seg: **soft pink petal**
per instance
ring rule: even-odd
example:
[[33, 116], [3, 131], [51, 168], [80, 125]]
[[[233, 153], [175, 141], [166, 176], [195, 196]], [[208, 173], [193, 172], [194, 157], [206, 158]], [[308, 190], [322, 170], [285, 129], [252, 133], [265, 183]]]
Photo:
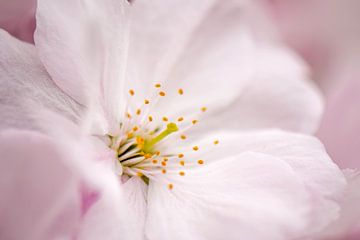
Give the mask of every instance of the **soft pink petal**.
[[308, 221], [306, 215], [309, 210], [309, 195], [301, 180], [285, 161], [278, 158], [263, 154], [247, 152], [230, 157], [226, 157], [214, 162], [207, 162], [204, 166], [191, 170], [185, 170], [186, 175], [182, 177], [177, 174], [162, 177], [175, 185], [171, 191], [164, 182], [150, 182], [148, 196], [148, 213], [146, 225], [146, 234], [149, 240], [174, 239], [208, 239], [251, 239], [255, 240], [266, 239], [288, 239], [301, 233]]
[[113, 124], [121, 110], [122, 82], [125, 66], [127, 36], [126, 32], [127, 20], [127, 7], [128, 3], [124, 0], [109, 0], [101, 1], [89, 0], [83, 1], [43, 0], [39, 0], [37, 12], [37, 28], [35, 34], [35, 43], [41, 59], [46, 68], [58, 86], [80, 103], [88, 107], [94, 116], [96, 130], [101, 132], [109, 130], [108, 124]]
[[37, 129], [42, 126], [38, 119], [38, 114], [41, 109], [45, 109], [57, 112], [75, 122], [80, 120], [83, 112], [81, 106], [76, 103], [67, 95], [57, 87], [50, 77], [41, 63], [38, 57], [34, 46], [20, 41], [9, 35], [6, 31], [0, 30], [0, 114], [1, 118], [0, 127], [13, 127], [25, 129]]
[[26, 239], [42, 240], [51, 239], [70, 239], [74, 236], [81, 221], [81, 216], [79, 182], [80, 181], [68, 166], [64, 160], [64, 155], [52, 140], [38, 133], [25, 131], [9, 130], [0, 133], [1, 176], [0, 185], [1, 196], [0, 201], [0, 238], [9, 240]]

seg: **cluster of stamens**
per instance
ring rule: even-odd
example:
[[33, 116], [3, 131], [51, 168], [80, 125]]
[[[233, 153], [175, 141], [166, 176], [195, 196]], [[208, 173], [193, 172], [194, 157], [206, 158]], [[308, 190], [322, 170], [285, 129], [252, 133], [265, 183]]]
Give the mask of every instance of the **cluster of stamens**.
[[[157, 119], [160, 123], [154, 127], [149, 126], [156, 118], [143, 109], [139, 108], [131, 112], [126, 111], [124, 121], [120, 123], [120, 133], [115, 136], [109, 136], [110, 140], [110, 147], [116, 151], [119, 163], [122, 164], [123, 174], [133, 177], [140, 177], [147, 185], [151, 179], [157, 174], [165, 174], [176, 171], [179, 176], [185, 176], [185, 166], [192, 164], [202, 165], [206, 162], [202, 159], [194, 160], [187, 164], [184, 153], [162, 153], [159, 144], [165, 142], [169, 135], [176, 135], [181, 141], [185, 141], [188, 137], [183, 132], [190, 127], [196, 125], [199, 121], [196, 119], [186, 119], [182, 116], [178, 117], [172, 123], [167, 116], [161, 116]], [[158, 98], [166, 97], [166, 92], [161, 89], [161, 84], [155, 84], [156, 94]], [[129, 96], [132, 97], [135, 95], [135, 90], [129, 89]], [[200, 146], [192, 146], [192, 151], [200, 151]], [[151, 104], [150, 99], [144, 99], [143, 104], [147, 105]], [[184, 89], [178, 89], [177, 94], [184, 95]], [[168, 183], [168, 188], [173, 189], [173, 183]], [[198, 111], [206, 112], [207, 108], [203, 107]], [[213, 145], [217, 145], [219, 141], [215, 140]]]

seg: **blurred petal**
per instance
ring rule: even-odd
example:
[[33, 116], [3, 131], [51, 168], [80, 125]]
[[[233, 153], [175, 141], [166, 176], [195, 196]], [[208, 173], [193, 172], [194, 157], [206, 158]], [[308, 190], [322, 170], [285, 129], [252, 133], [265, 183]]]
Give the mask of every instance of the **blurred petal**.
[[0, 128], [13, 127], [25, 129], [37, 129], [41, 127], [41, 123], [37, 122], [38, 116], [40, 109], [48, 109], [59, 113], [67, 117], [73, 121], [78, 121], [82, 113], [81, 107], [55, 85], [39, 60], [34, 46], [20, 41], [11, 36], [3, 30], [0, 30], [0, 115], [1, 117]]
[[35, 20], [36, 0], [14, 0], [10, 1], [6, 0], [0, 0], [0, 28], [4, 29], [17, 38], [26, 42], [33, 43], [33, 36], [35, 29]]
[[9, 240], [24, 239], [34, 240], [57, 239], [69, 239], [75, 236], [78, 225], [79, 225], [81, 216], [79, 183], [81, 180], [73, 173], [64, 160], [64, 155], [54, 142], [39, 133], [26, 131], [9, 130], [0, 133], [1, 176], [0, 187], [1, 194], [0, 205], [0, 238]]
[[148, 213], [146, 225], [146, 233], [149, 239], [196, 239], [252, 239], [256, 240], [263, 239], [289, 239], [289, 236], [297, 236], [307, 223], [306, 214], [309, 210], [308, 196], [305, 187], [294, 171], [282, 159], [263, 154], [247, 152], [229, 157], [225, 157], [216, 161], [207, 163], [202, 167], [186, 171], [186, 176], [171, 175], [163, 178], [173, 183], [174, 187], [171, 191], [166, 185], [156, 182], [151, 182], [149, 188]]
[[123, 0], [108, 0], [102, 1], [88, 0], [84, 1], [76, 0], [38, 0], [37, 27], [35, 34], [35, 43], [41, 59], [46, 68], [58, 86], [80, 103], [88, 107], [98, 118], [96, 123], [97, 131], [108, 131], [108, 124], [112, 125], [118, 116], [118, 112], [122, 110], [119, 105], [121, 101], [122, 79], [124, 74], [127, 36], [127, 21], [126, 14], [127, 2]]

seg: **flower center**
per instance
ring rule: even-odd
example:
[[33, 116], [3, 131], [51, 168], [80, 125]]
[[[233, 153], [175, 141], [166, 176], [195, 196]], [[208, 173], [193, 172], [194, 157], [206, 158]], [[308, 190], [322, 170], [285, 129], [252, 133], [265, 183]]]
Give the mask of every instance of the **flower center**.
[[[149, 114], [150, 104], [166, 96], [166, 92], [160, 90], [161, 85], [156, 83], [155, 87], [157, 91], [154, 98], [146, 99], [143, 102], [143, 106], [134, 110], [130, 108], [131, 98], [135, 96], [135, 92], [132, 88], [129, 91], [130, 98], [128, 102], [127, 110], [120, 126], [119, 132], [114, 136], [108, 135], [110, 142], [110, 148], [116, 151], [119, 163], [122, 165], [122, 174], [132, 177], [140, 177], [144, 182], [148, 184], [150, 180], [156, 180], [158, 174], [176, 173], [179, 176], [185, 176], [185, 166], [186, 158], [184, 153], [175, 152], [181, 147], [173, 148], [177, 144], [171, 136], [175, 137], [177, 141], [185, 141], [187, 138], [184, 132], [191, 127], [198, 123], [198, 119], [191, 119], [187, 120], [183, 117], [176, 117], [172, 123], [167, 117], [156, 116], [156, 118]], [[192, 165], [194, 162], [198, 165], [204, 164], [204, 160], [200, 159], [196, 160], [192, 159]], [[184, 95], [184, 90], [178, 88], [177, 95]], [[192, 146], [191, 151], [199, 151], [199, 146]], [[199, 109], [201, 114], [207, 110], [204, 106]], [[168, 188], [172, 189], [174, 184], [168, 183]]]

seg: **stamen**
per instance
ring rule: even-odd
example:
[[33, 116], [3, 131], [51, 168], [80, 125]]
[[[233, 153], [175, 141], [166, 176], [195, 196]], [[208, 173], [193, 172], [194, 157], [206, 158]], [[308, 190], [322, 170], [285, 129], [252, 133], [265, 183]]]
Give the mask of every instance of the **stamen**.
[[162, 169], [162, 173], [165, 174], [166, 174], [166, 169]]
[[181, 171], [179, 173], [180, 176], [184, 176], [185, 174], [185, 172]]
[[165, 123], [166, 121], [167, 123], [168, 119], [167, 117], [163, 117], [162, 119]]
[[161, 84], [155, 84], [156, 89], [157, 88], [160, 88], [161, 86]]
[[202, 112], [206, 112], [207, 110], [207, 108], [206, 107], [202, 107], [201, 110]]
[[145, 99], [144, 102], [145, 104], [149, 104], [151, 102], [149, 100]]
[[184, 154], [180, 154], [182, 153], [178, 154], [178, 158], [183, 158], [184, 156]]
[[167, 162], [169, 160], [167, 159], [169, 158], [165, 157], [164, 156], [163, 161]]
[[184, 135], [182, 135], [180, 136], [182, 140], [185, 140], [186, 138], [186, 136]]
[[215, 140], [214, 142], [214, 146], [215, 145], [219, 144], [219, 140]]
[[194, 125], [199, 122], [197, 121], [199, 120], [192, 120], [192, 124]]
[[169, 183], [171, 184], [168, 184], [168, 189], [171, 190], [173, 189], [173, 184]]
[[183, 121], [185, 119], [182, 117], [180, 117], [176, 120], [179, 122]]
[[159, 94], [159, 95], [163, 97], [167, 94], [163, 91], [160, 91]]
[[153, 164], [157, 164], [158, 161], [155, 159], [153, 160], [152, 161]]
[[184, 166], [185, 164], [185, 160], [184, 162], [183, 160], [179, 162], [181, 166]]
[[204, 165], [204, 161], [202, 160], [198, 160], [198, 164], [202, 165], [203, 163]]
[[129, 92], [130, 95], [133, 96], [135, 95], [135, 91], [132, 89], [130, 89]]
[[167, 123], [167, 128], [165, 130], [155, 137], [145, 142], [145, 144], [143, 150], [145, 152], [150, 152], [151, 150], [154, 146], [155, 145], [162, 140], [172, 133], [178, 131], [178, 126], [174, 123], [169, 123], [168, 125]]
[[137, 115], [140, 115], [141, 113], [141, 109], [137, 109], [136, 112]]
[[184, 93], [183, 89], [179, 88], [181, 89], [178, 89], [178, 93], [181, 95], [185, 94]]
[[161, 165], [165, 167], [167, 164], [164, 160], [163, 162], [162, 160]]
[[132, 130], [135, 132], [139, 129], [137, 126], [134, 126]]
[[131, 117], [130, 113], [127, 112], [126, 115], [128, 119], [131, 119]]
[[153, 118], [150, 114], [148, 117], [149, 122], [152, 122], [153, 120]]

